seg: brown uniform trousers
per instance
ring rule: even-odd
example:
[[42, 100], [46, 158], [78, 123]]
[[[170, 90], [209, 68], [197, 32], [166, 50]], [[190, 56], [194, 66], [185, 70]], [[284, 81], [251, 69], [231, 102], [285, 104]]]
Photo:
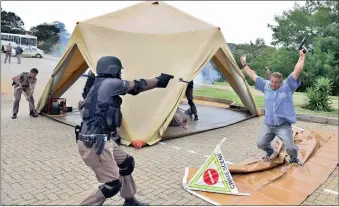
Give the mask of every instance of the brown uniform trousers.
[[[90, 167], [94, 172], [99, 183], [105, 183], [120, 179], [122, 186], [120, 190], [120, 194], [122, 198], [133, 198], [136, 192], [136, 186], [134, 181], [132, 175], [124, 176], [119, 176], [119, 168], [117, 165], [121, 164], [125, 159], [127, 157], [127, 153], [118, 145], [114, 141], [110, 140], [105, 143], [103, 151], [101, 155], [97, 155], [94, 146], [92, 148], [88, 148], [84, 145], [82, 141], [78, 141], [78, 150], [82, 159], [86, 165]], [[90, 205], [94, 206], [99, 205], [103, 205], [106, 199], [99, 188], [98, 188], [89, 195], [86, 199], [82, 201], [80, 205]]]
[[[15, 87], [14, 91], [14, 95], [15, 99], [13, 106], [13, 114], [17, 114], [19, 110], [19, 105], [21, 98], [22, 92], [24, 92], [28, 97], [30, 94], [31, 90], [30, 88], [26, 88], [22, 89], [23, 88], [17, 89]], [[34, 99], [32, 95], [28, 101], [29, 103], [29, 110], [35, 112], [35, 110]]]
[[21, 64], [22, 54], [16, 54], [17, 60], [18, 60], [18, 64]]
[[11, 50], [13, 49], [10, 49], [10, 50], [6, 52], [4, 64], [5, 63], [7, 62], [7, 59], [10, 64], [11, 60], [12, 54]]

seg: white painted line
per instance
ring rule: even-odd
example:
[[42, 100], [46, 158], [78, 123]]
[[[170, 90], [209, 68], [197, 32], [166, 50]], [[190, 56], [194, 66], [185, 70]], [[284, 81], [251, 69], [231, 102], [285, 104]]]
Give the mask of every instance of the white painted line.
[[339, 192], [334, 191], [329, 189], [324, 189], [324, 191], [332, 194], [339, 195]]
[[171, 146], [174, 148], [178, 150], [181, 148], [176, 146]]
[[227, 138], [225, 136], [218, 145], [221, 146], [223, 143]]
[[167, 144], [163, 142], [158, 142], [159, 144], [163, 145]]
[[208, 171], [209, 177], [213, 183], [215, 182], [211, 173], [209, 169]]
[[188, 150], [188, 152], [193, 154], [197, 153], [197, 152], [190, 150]]

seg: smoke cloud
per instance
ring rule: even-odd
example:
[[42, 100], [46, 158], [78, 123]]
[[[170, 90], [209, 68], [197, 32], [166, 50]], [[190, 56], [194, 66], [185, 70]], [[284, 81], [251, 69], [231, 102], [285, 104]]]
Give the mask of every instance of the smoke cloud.
[[67, 45], [69, 40], [69, 36], [68, 34], [60, 33], [59, 32], [58, 37], [59, 38], [57, 44], [54, 45], [50, 53], [50, 55], [57, 57], [61, 57], [62, 56]]
[[205, 84], [212, 84], [217, 81], [223, 80], [223, 79], [222, 75], [218, 72], [217, 68], [212, 61], [210, 61], [194, 79], [194, 84], [195, 88], [198, 87], [199, 87]]

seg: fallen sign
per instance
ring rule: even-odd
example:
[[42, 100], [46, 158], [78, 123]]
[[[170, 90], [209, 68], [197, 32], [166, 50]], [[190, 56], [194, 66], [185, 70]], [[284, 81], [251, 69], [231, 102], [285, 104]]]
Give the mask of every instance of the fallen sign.
[[250, 193], [250, 196], [241, 196], [230, 194], [219, 193], [188, 189], [186, 183], [190, 183], [193, 178], [200, 169], [186, 167], [185, 174], [183, 180], [183, 185], [186, 191], [214, 205], [299, 205], [303, 203], [307, 197], [313, 193], [324, 183], [337, 167], [338, 158], [338, 133], [332, 132], [308, 131], [306, 130], [301, 133], [294, 132], [294, 141], [299, 149], [298, 157], [305, 164], [301, 166], [287, 162], [288, 158], [282, 142], [278, 137], [273, 145], [279, 153], [273, 160], [266, 162], [262, 160], [262, 153], [255, 153], [250, 155], [249, 159], [227, 166], [232, 175], [233, 181], [240, 192]]
[[239, 192], [234, 182], [231, 174], [228, 168], [220, 148], [221, 144], [227, 139], [225, 137], [216, 147], [211, 155], [207, 158], [205, 162], [199, 169], [195, 174], [191, 180], [187, 185], [184, 185], [185, 190], [194, 190], [210, 192], [226, 194], [239, 195], [245, 195], [249, 196], [251, 194], [243, 193], [239, 193]]

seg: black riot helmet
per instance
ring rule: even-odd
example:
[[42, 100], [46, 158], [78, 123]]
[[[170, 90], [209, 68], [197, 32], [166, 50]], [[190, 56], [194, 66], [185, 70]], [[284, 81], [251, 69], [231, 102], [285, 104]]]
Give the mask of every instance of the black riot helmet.
[[120, 80], [121, 69], [123, 69], [121, 62], [117, 57], [113, 56], [105, 56], [103, 57], [102, 57], [98, 60], [96, 68], [96, 71], [99, 77], [100, 76], [108, 77], [119, 78]]

